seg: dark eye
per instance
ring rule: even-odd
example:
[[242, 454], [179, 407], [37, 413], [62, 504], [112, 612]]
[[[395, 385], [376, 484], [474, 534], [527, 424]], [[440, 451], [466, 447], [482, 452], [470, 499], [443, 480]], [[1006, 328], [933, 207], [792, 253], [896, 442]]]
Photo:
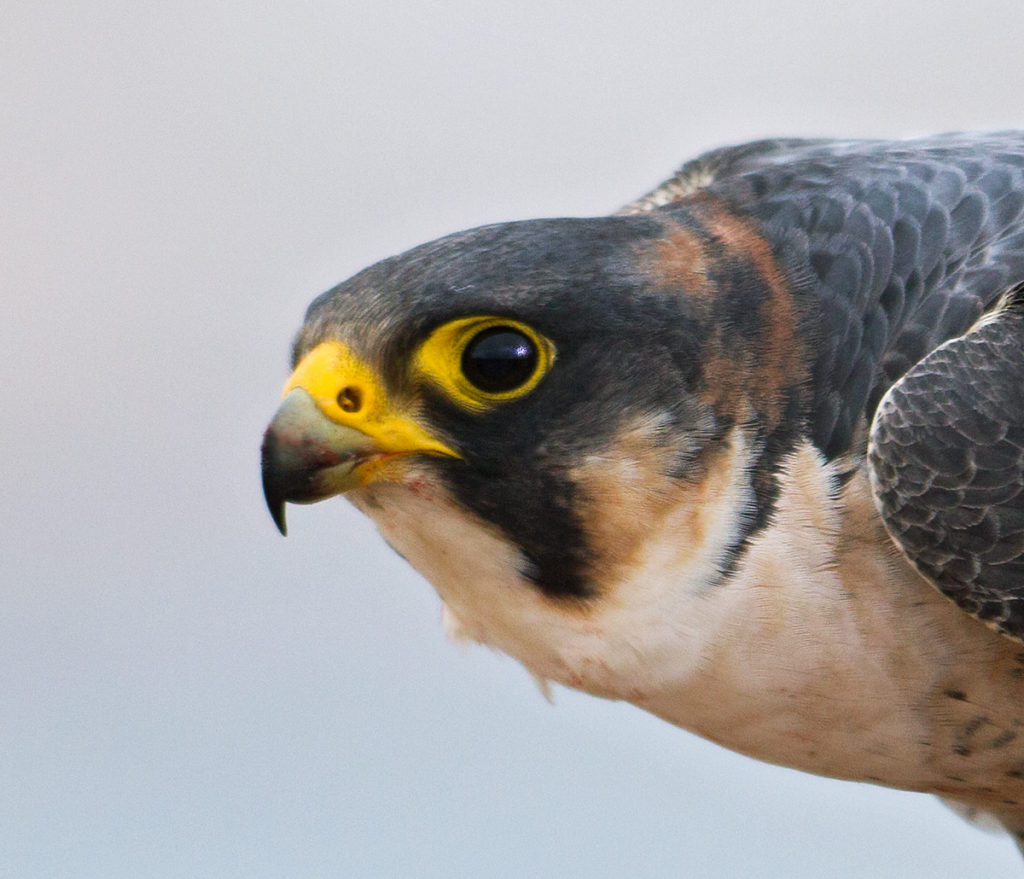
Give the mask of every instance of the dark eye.
[[538, 362], [538, 352], [535, 343], [520, 331], [509, 327], [498, 326], [487, 329], [476, 335], [465, 348], [461, 362], [463, 374], [479, 390], [489, 393], [500, 393], [513, 391], [525, 384], [534, 376]]

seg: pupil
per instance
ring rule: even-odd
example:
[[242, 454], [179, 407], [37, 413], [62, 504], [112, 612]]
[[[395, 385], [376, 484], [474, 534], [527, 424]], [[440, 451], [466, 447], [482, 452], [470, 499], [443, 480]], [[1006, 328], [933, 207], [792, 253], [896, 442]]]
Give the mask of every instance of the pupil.
[[463, 353], [462, 366], [464, 374], [469, 381], [480, 390], [493, 393], [508, 392], [525, 384], [533, 375], [537, 365], [538, 355], [535, 345], [528, 337], [516, 330], [505, 327], [494, 327], [480, 333], [472, 340]]

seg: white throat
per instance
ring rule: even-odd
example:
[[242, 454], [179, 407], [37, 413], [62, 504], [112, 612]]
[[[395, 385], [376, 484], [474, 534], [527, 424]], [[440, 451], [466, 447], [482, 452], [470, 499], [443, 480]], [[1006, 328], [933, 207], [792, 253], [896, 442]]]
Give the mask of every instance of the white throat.
[[833, 469], [808, 442], [792, 453], [781, 470], [781, 490], [772, 519], [752, 540], [732, 576], [718, 583], [719, 565], [751, 509], [753, 495], [746, 466], [751, 457], [738, 429], [703, 480], [680, 491], [679, 499], [648, 524], [634, 554], [614, 565], [615, 577], [589, 606], [550, 598], [518, 574], [522, 560], [516, 546], [438, 489], [381, 483], [359, 491], [352, 500], [373, 518], [387, 540], [435, 586], [446, 607], [447, 624], [456, 636], [488, 644], [520, 660], [534, 676], [607, 697], [628, 700], [676, 724], [752, 756], [826, 774], [920, 787], [920, 763], [912, 753], [914, 744], [931, 736], [914, 708], [917, 690], [935, 686], [933, 668], [951, 665], [941, 646], [985, 637], [991, 633], [959, 611], [918, 576], [892, 546], [875, 511], [866, 480], [859, 474], [839, 493]]

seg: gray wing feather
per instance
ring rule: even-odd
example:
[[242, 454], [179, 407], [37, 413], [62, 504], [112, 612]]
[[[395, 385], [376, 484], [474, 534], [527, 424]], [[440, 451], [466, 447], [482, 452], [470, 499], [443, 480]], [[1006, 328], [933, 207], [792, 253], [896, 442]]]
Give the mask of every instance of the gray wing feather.
[[1019, 133], [980, 135], [944, 135], [911, 141], [768, 141], [710, 154], [696, 163], [720, 169], [706, 189], [755, 217], [813, 304], [817, 354], [812, 369], [814, 388], [812, 437], [829, 459], [848, 451], [888, 387], [941, 342], [965, 333], [1010, 285], [1024, 279], [1024, 137]]
[[938, 345], [967, 331], [1009, 286], [1024, 278], [1024, 138], [1017, 134], [973, 138], [946, 136], [892, 144], [856, 143], [808, 147], [798, 162], [764, 164], [720, 185], [720, 193], [746, 206], [789, 251], [789, 264], [802, 266], [819, 312], [819, 348], [813, 371], [815, 378], [813, 436], [829, 458], [844, 453], [889, 386]]
[[925, 357], [894, 385], [880, 403], [873, 423], [868, 459], [877, 502], [889, 532], [916, 568], [965, 610], [1010, 636], [1024, 641], [1024, 285], [1009, 295], [999, 309], [962, 337], [947, 342]]
[[812, 437], [829, 459], [848, 452], [888, 387], [937, 345], [966, 331], [1008, 286], [1024, 278], [1024, 136], [1019, 132], [983, 134], [950, 134], [904, 141], [775, 139], [713, 150], [689, 162], [661, 186], [624, 208], [622, 213], [671, 209], [702, 189], [724, 199], [760, 222], [784, 264], [813, 302], [817, 357], [812, 369], [814, 390]]

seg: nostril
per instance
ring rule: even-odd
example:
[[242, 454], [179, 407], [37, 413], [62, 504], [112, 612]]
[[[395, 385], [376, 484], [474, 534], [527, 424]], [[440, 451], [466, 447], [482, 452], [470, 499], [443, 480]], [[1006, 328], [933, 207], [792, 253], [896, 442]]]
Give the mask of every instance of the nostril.
[[345, 386], [339, 393], [337, 397], [337, 402], [339, 406], [344, 412], [353, 413], [360, 411], [362, 407], [362, 393], [359, 388], [352, 386]]

